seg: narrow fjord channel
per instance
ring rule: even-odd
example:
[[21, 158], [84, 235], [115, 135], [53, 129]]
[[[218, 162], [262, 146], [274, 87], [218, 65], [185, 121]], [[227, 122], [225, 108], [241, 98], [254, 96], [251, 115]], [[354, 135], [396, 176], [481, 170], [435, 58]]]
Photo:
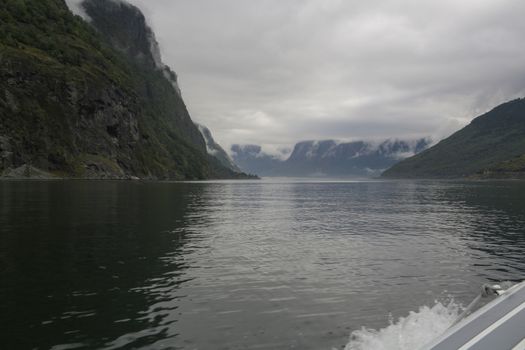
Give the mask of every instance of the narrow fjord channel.
[[[135, 349], [341, 349], [348, 345], [350, 332], [366, 327], [380, 329], [413, 311], [423, 318], [454, 312], [446, 307], [468, 303], [483, 282], [525, 279], [525, 182], [367, 181], [363, 182], [280, 180], [256, 181], [228, 181], [189, 183], [157, 183], [86, 181], [0, 182], [0, 318], [4, 328], [0, 341], [5, 349]], [[433, 308], [438, 300], [443, 309]]]

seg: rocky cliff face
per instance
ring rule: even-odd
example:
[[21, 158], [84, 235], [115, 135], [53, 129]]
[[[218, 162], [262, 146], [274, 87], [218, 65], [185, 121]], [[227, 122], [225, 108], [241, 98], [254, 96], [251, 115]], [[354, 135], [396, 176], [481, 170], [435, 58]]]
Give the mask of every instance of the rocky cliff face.
[[[144, 16], [140, 10], [126, 2], [118, 0], [86, 0], [81, 3], [89, 19], [89, 24], [102, 34], [112, 47], [122, 53], [132, 66], [134, 71], [140, 73], [139, 89], [145, 103], [156, 109], [155, 113], [169, 122], [176, 122], [175, 126], [180, 135], [201, 150], [206, 151], [204, 138], [192, 121], [182, 98], [176, 75], [169, 67], [162, 62], [160, 51], [155, 35], [148, 25]], [[163, 108], [157, 108], [158, 105], [164, 105]], [[165, 83], [171, 84], [171, 89]], [[151, 73], [155, 73], [152, 80]]]
[[153, 34], [139, 10], [121, 1], [101, 0], [87, 0], [85, 10], [92, 19], [89, 24], [70, 13], [63, 0], [7, 0], [0, 3], [0, 173], [14, 173], [22, 167], [29, 169], [36, 168], [50, 175], [69, 177], [111, 178], [200, 179], [215, 177], [239, 177], [230, 170], [223, 167], [207, 154], [205, 141], [190, 117], [180, 95], [175, 74], [161, 63]]
[[3, 140], [3, 153], [7, 152], [11, 155], [3, 157], [3, 168], [13, 167], [29, 164], [51, 172], [64, 173], [82, 173], [88, 177], [97, 173], [123, 177], [126, 167], [131, 169], [136, 165], [132, 162], [134, 149], [142, 140], [139, 126], [138, 109], [135, 100], [117, 84], [106, 81], [100, 81], [96, 77], [84, 76], [63, 69], [60, 64], [50, 65], [22, 53], [7, 49], [0, 62], [0, 74], [3, 80], [0, 84], [0, 89], [4, 91], [5, 100], [0, 105], [2, 116], [0, 127]]
[[215, 158], [225, 167], [237, 173], [241, 173], [242, 172], [232, 159], [226, 152], [214, 139], [212, 135], [210, 130], [206, 127], [202, 125], [196, 124], [204, 139], [206, 144], [206, 148], [209, 155]]
[[159, 46], [154, 33], [148, 25], [144, 16], [139, 9], [123, 1], [117, 0], [85, 0], [79, 4], [82, 8], [87, 21], [101, 33], [103, 34], [110, 43], [112, 47], [122, 52], [130, 59], [142, 66], [157, 70], [162, 71], [165, 78], [171, 82], [178, 95], [181, 95], [176, 73], [171, 70], [169, 66], [165, 65], [162, 60]]
[[[238, 146], [232, 150], [235, 160], [244, 171], [250, 172], [257, 169], [257, 174], [264, 176], [327, 176], [350, 177], [375, 177], [380, 175], [382, 171], [403, 159], [418, 153], [428, 147], [430, 143], [430, 139], [422, 139], [410, 141], [393, 139], [375, 143], [363, 141], [349, 142], [338, 142], [333, 140], [317, 141], [306, 141], [297, 143], [288, 159], [282, 161], [277, 158], [263, 153], [258, 146], [252, 146], [248, 148]], [[243, 159], [238, 159], [240, 154]], [[250, 167], [242, 167], [246, 164]]]

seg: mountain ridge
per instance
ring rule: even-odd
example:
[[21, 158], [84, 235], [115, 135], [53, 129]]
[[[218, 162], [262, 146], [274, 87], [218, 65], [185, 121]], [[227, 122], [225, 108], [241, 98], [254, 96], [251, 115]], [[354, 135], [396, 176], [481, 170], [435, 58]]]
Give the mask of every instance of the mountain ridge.
[[485, 172], [490, 173], [491, 169], [506, 161], [522, 156], [525, 152], [525, 99], [515, 99], [499, 105], [488, 112], [472, 120], [470, 124], [427, 150], [395, 165], [383, 173], [383, 177], [390, 178], [462, 178], [471, 177]]
[[259, 170], [258, 174], [265, 176], [333, 176], [372, 177], [379, 176], [382, 171], [401, 159], [425, 149], [432, 141], [427, 138], [412, 140], [389, 139], [376, 142], [366, 141], [341, 142], [333, 140], [311, 141], [301, 141], [296, 144], [287, 159], [283, 160], [277, 157], [264, 153], [259, 145], [236, 145], [232, 146], [232, 153], [234, 161], [245, 171], [249, 172]]

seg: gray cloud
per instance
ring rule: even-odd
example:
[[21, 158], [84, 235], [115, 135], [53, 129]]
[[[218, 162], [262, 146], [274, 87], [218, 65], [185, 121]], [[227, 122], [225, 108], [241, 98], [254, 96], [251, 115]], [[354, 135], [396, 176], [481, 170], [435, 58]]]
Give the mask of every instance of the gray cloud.
[[164, 61], [177, 71], [184, 98], [194, 119], [210, 128], [217, 140], [225, 146], [235, 143], [255, 143], [275, 148], [289, 145], [304, 139], [373, 139], [387, 137], [445, 136], [469, 122], [471, 118], [506, 100], [525, 95], [525, 48], [523, 44], [525, 3], [517, 0], [403, 0], [365, 1], [331, 0], [265, 0], [255, 1], [233, 0], [129, 0], [145, 11], [161, 45]]
[[83, 0], [65, 0], [65, 1], [69, 8], [71, 12], [89, 21], [89, 18], [85, 12], [81, 4]]

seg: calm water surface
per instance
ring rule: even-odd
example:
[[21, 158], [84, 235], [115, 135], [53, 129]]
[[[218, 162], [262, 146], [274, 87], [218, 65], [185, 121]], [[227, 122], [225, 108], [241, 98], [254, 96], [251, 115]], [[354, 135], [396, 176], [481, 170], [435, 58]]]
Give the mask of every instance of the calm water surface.
[[0, 344], [6, 349], [327, 349], [344, 347], [351, 331], [365, 326], [374, 328], [387, 326], [389, 314], [395, 318], [449, 296], [467, 304], [485, 281], [525, 279], [525, 182], [306, 182], [287, 180], [245, 182], [173, 183], [106, 182], [0, 182]]

